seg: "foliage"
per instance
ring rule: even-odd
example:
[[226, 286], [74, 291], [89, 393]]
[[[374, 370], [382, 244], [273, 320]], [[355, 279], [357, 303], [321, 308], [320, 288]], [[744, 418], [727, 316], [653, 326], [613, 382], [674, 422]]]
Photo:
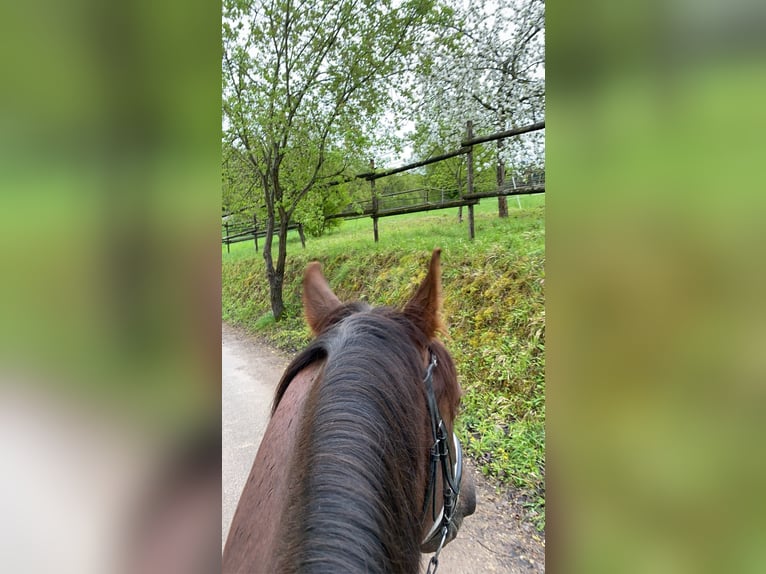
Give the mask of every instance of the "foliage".
[[382, 178], [376, 181], [376, 191], [380, 194], [388, 194], [421, 188], [424, 183], [424, 179], [422, 175], [414, 172], [406, 172]]
[[[223, 89], [224, 139], [246, 159], [264, 199], [268, 224], [264, 251], [272, 311], [278, 321], [284, 309], [282, 290], [286, 257], [287, 227], [307, 194], [330, 188], [318, 186], [342, 175], [351, 159], [364, 156], [374, 134], [368, 129], [383, 112], [389, 98], [390, 80], [408, 65], [422, 30], [445, 20], [449, 11], [437, 9], [433, 0], [376, 1], [331, 0], [297, 3], [286, 0], [223, 0]], [[303, 211], [313, 231], [319, 232], [318, 209]], [[275, 261], [271, 248], [276, 227], [279, 250]]]
[[526, 406], [529, 414], [519, 418], [516, 414], [520, 407], [520, 402], [509, 399], [508, 394], [495, 390], [467, 391], [462, 400], [462, 408], [457, 432], [463, 437], [464, 452], [476, 459], [484, 475], [509, 483], [521, 489], [533, 522], [542, 529], [545, 517], [544, 459], [541, 455], [545, 448], [545, 437], [543, 388]]
[[425, 178], [429, 186], [442, 189], [448, 189], [452, 192], [450, 196], [455, 198], [459, 197], [466, 192], [466, 180], [465, 157], [459, 156], [426, 166], [426, 173]]
[[256, 179], [245, 155], [228, 141], [224, 140], [222, 144], [222, 207], [224, 214], [232, 214], [233, 217], [248, 212], [241, 217], [251, 219], [253, 215], [263, 215], [263, 210], [259, 208], [259, 200], [260, 190]]
[[350, 203], [350, 196], [345, 186], [320, 186], [311, 191], [298, 206], [293, 219], [303, 224], [305, 230], [309, 235], [317, 237], [322, 235], [326, 229], [339, 225], [341, 220], [337, 219], [325, 220], [326, 216], [340, 212]]
[[329, 231], [320, 239], [309, 241], [306, 250], [292, 257], [286, 269], [286, 318], [277, 325], [269, 320], [265, 276], [255, 267], [251, 249], [238, 248], [223, 256], [223, 311], [225, 320], [246, 325], [285, 350], [294, 351], [306, 345], [309, 335], [301, 316], [300, 289], [303, 269], [310, 259], [322, 261], [327, 278], [341, 299], [365, 299], [376, 305], [402, 305], [424, 274], [428, 253], [437, 245], [443, 248], [444, 311], [449, 330], [447, 344], [455, 359], [464, 393], [460, 423], [457, 430], [469, 456], [473, 457], [486, 475], [520, 489], [529, 502], [531, 518], [542, 529], [545, 503], [544, 424], [544, 350], [545, 342], [543, 197], [523, 197], [525, 208], [513, 210], [509, 219], [501, 220], [490, 216], [489, 204], [477, 206], [477, 239], [469, 243], [465, 224], [458, 224], [454, 210], [381, 219], [381, 243], [373, 243], [368, 219], [343, 222], [341, 229]]

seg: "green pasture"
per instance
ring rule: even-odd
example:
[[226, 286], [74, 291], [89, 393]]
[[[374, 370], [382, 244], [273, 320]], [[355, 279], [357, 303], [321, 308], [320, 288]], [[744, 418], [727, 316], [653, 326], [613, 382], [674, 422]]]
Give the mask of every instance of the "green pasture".
[[[467, 208], [463, 208], [463, 224], [458, 224], [458, 208], [379, 218], [378, 223], [380, 243], [376, 245], [373, 238], [373, 224], [370, 216], [342, 221], [338, 227], [329, 229], [321, 238], [307, 237], [307, 249], [327, 253], [336, 248], [344, 251], [351, 242], [357, 247], [362, 246], [373, 249], [390, 249], [394, 245], [410, 245], [414, 241], [426, 248], [430, 249], [433, 233], [437, 233], [445, 248], [454, 242], [461, 244], [468, 241]], [[476, 244], [499, 240], [514, 223], [512, 218], [500, 225], [497, 216], [497, 204], [495, 199], [485, 199], [475, 207], [476, 221]], [[545, 205], [544, 194], [509, 197], [508, 204], [511, 215], [522, 215], [526, 211]], [[230, 244], [228, 254], [226, 245], [221, 245], [225, 261], [255, 255], [255, 248], [253, 240]], [[288, 236], [288, 252], [293, 253], [301, 248], [298, 231], [289, 231]], [[258, 254], [262, 257], [263, 238], [258, 239]], [[275, 237], [274, 241], [275, 247], [279, 239]]]
[[285, 351], [293, 352], [308, 343], [309, 333], [303, 322], [300, 295], [302, 273], [308, 261], [319, 260], [331, 285], [342, 300], [363, 299], [375, 305], [403, 305], [424, 276], [430, 254], [434, 247], [442, 247], [444, 318], [449, 330], [446, 342], [455, 359], [464, 393], [458, 432], [466, 450], [483, 472], [499, 484], [513, 487], [528, 507], [530, 518], [540, 528], [544, 526], [545, 490], [544, 485], [545, 463], [545, 351], [544, 269], [545, 259], [544, 195], [509, 197], [509, 218], [498, 219], [496, 199], [484, 199], [475, 209], [476, 240], [468, 240], [467, 207], [463, 211], [463, 221], [459, 223], [456, 208], [379, 219], [380, 242], [374, 243], [371, 218], [344, 221], [318, 238], [307, 237], [305, 250], [301, 246], [297, 232], [289, 234], [284, 296], [286, 308], [284, 319], [276, 324], [271, 314], [262, 252], [256, 253], [252, 241], [232, 245], [230, 254], [223, 245], [222, 298], [224, 320], [244, 327]]

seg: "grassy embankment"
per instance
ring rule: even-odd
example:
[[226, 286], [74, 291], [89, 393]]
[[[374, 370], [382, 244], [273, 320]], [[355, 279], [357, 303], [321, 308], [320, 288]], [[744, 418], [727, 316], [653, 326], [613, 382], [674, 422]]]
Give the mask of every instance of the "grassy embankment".
[[544, 286], [544, 196], [521, 197], [521, 210], [515, 198], [509, 198], [510, 218], [501, 221], [496, 214], [496, 200], [485, 200], [477, 209], [475, 242], [467, 240], [467, 222], [458, 223], [455, 209], [380, 219], [380, 243], [373, 243], [371, 221], [367, 218], [347, 222], [319, 239], [307, 238], [306, 250], [301, 249], [297, 235], [289, 237], [284, 297], [286, 306], [285, 319], [276, 325], [269, 309], [268, 287], [261, 253], [255, 254], [252, 242], [233, 245], [229, 255], [223, 247], [223, 316], [226, 321], [242, 325], [284, 350], [293, 351], [305, 345], [309, 336], [301, 315], [300, 286], [303, 269], [310, 260], [319, 260], [332, 287], [342, 300], [364, 299], [372, 304], [402, 306], [424, 276], [431, 249], [442, 247], [444, 317], [449, 329], [447, 344], [456, 362], [464, 393], [458, 430], [466, 452], [476, 461], [484, 474], [522, 490], [533, 521], [542, 528], [545, 514], [544, 467], [544, 341], [545, 335]]

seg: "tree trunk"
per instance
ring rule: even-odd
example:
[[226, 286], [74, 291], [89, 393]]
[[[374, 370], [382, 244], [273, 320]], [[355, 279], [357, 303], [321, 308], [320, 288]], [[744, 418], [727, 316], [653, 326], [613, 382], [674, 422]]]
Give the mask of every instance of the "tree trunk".
[[[276, 269], [279, 280], [279, 303], [282, 304], [282, 286], [284, 278], [285, 265], [286, 261], [287, 241], [289, 218], [283, 209], [280, 206], [279, 211], [280, 216], [279, 233], [278, 257]], [[282, 307], [281, 306], [279, 315], [281, 316]]]
[[498, 214], [500, 218], [508, 218], [508, 211], [507, 198], [504, 196], [498, 196]]
[[281, 320], [284, 309], [283, 292], [284, 275], [286, 256], [286, 247], [288, 218], [283, 207], [279, 206], [279, 223], [277, 231], [278, 242], [278, 252], [275, 266], [272, 249], [275, 227], [277, 222], [273, 199], [281, 197], [280, 189], [276, 189], [273, 196], [269, 195], [268, 190], [265, 194], [267, 210], [267, 226], [263, 252], [270, 292], [270, 302], [273, 315], [276, 321]]
[[305, 249], [306, 245], [305, 244], [305, 236], [304, 232], [303, 225], [299, 223], [298, 230], [301, 243], [303, 249]]
[[269, 272], [270, 294], [270, 300], [273, 314], [276, 321], [280, 321], [284, 310], [283, 293], [284, 273], [285, 269], [287, 245], [288, 217], [284, 210], [280, 206], [279, 210], [280, 218], [278, 229], [278, 252], [276, 266], [274, 266], [272, 257], [272, 271]]
[[270, 301], [272, 312], [276, 320], [280, 319], [284, 307], [282, 299], [282, 280], [279, 276], [275, 267], [272, 253], [272, 249], [274, 233], [274, 218], [273, 213], [269, 210], [266, 233], [264, 241], [263, 255], [266, 267], [267, 278], [269, 283], [270, 295]]
[[283, 295], [283, 273], [281, 276], [277, 273], [273, 273], [270, 277], [270, 302], [275, 321], [280, 321], [284, 310]]
[[287, 233], [286, 224], [280, 221], [278, 231], [278, 253], [276, 263], [274, 261], [271, 248], [273, 237], [273, 228], [271, 232], [267, 231], [267, 235], [263, 252], [265, 261], [270, 291], [270, 302], [273, 315], [276, 321], [281, 320], [284, 309], [283, 292], [284, 275], [286, 256], [286, 235]]

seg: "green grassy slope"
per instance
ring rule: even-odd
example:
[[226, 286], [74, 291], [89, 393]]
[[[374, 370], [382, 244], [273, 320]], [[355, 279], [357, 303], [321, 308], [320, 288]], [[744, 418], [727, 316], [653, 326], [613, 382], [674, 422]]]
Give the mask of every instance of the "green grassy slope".
[[544, 288], [544, 196], [522, 197], [520, 209], [515, 198], [509, 198], [510, 218], [501, 220], [497, 217], [495, 200], [485, 200], [477, 209], [475, 242], [467, 241], [467, 222], [458, 223], [456, 209], [379, 220], [380, 243], [373, 243], [371, 221], [367, 218], [346, 222], [338, 229], [318, 239], [307, 238], [306, 250], [301, 249], [297, 236], [288, 238], [288, 258], [284, 293], [286, 308], [285, 319], [276, 325], [271, 316], [263, 259], [250, 242], [231, 246], [230, 255], [223, 247], [223, 319], [246, 327], [281, 348], [292, 352], [306, 344], [309, 334], [301, 316], [300, 287], [303, 269], [310, 260], [319, 260], [332, 287], [342, 300], [363, 299], [375, 305], [402, 306], [425, 275], [431, 249], [442, 247], [444, 318], [450, 332], [446, 342], [455, 359], [464, 393], [458, 433], [468, 454], [475, 459], [485, 474], [524, 491], [534, 521], [542, 528], [544, 520], [544, 351], [545, 329]]

